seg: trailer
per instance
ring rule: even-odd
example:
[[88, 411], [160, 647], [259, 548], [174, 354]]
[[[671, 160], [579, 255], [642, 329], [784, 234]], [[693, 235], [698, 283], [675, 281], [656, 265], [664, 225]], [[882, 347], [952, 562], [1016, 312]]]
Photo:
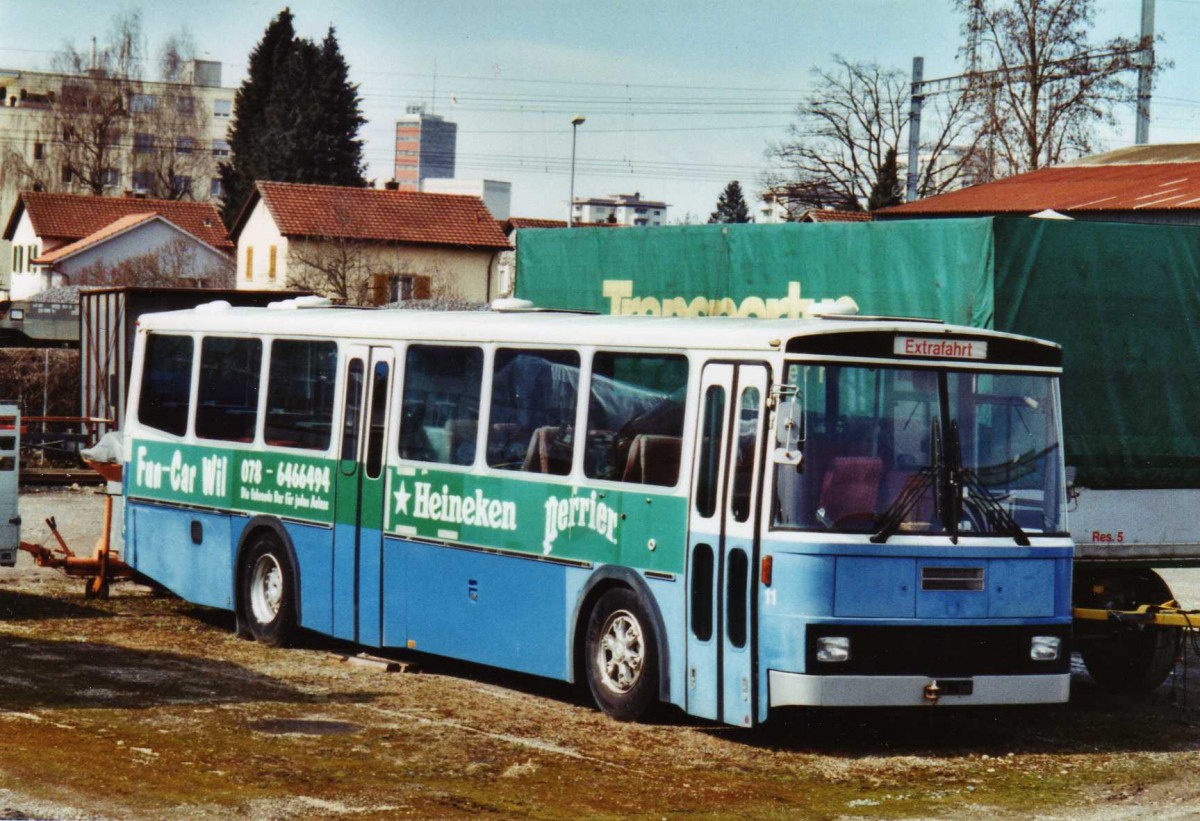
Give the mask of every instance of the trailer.
[[1200, 566], [1200, 406], [1200, 381], [1188, 376], [1200, 356], [1200, 227], [1107, 223], [1022, 218], [979, 218], [810, 224], [673, 226], [642, 230], [528, 230], [521, 235], [515, 294], [541, 306], [616, 314], [798, 316], [826, 312], [851, 299], [864, 314], [922, 317], [1056, 340], [1064, 349], [1063, 403], [1065, 456], [1071, 476], [1069, 522], [1076, 549], [1074, 568], [1075, 641], [1086, 666], [1100, 684], [1127, 692], [1154, 689], [1172, 672], [1183, 632], [1200, 623], [1200, 614], [1181, 608], [1157, 569]]

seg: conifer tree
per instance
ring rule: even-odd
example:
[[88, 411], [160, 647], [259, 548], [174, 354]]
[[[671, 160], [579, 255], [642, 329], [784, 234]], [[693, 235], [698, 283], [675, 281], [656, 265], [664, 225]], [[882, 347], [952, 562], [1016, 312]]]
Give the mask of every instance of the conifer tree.
[[250, 55], [247, 78], [235, 94], [234, 106], [235, 120], [229, 131], [231, 162], [221, 164], [220, 173], [222, 184], [222, 215], [227, 225], [231, 224], [269, 155], [261, 149], [268, 140], [265, 116], [267, 103], [281, 68], [294, 47], [295, 35], [290, 10], [285, 8], [269, 25], [260, 41]]
[[223, 217], [231, 224], [257, 180], [360, 186], [365, 185], [362, 141], [356, 136], [363, 120], [357, 86], [349, 83], [349, 69], [341, 53], [332, 26], [320, 45], [295, 35], [292, 15], [286, 7], [271, 23], [250, 57], [248, 77], [235, 95], [235, 123], [230, 132], [230, 162], [222, 165]]
[[710, 223], [747, 223], [751, 221], [748, 208], [743, 196], [742, 190], [739, 182], [735, 179], [727, 185], [719, 197], [716, 211], [712, 212], [708, 221]]
[[899, 175], [897, 151], [894, 147], [888, 149], [876, 180], [869, 195], [867, 206], [867, 211], [873, 211], [878, 209], [900, 204], [903, 200], [902, 196], [903, 188]]
[[331, 25], [320, 48], [316, 63], [316, 81], [313, 89], [321, 100], [320, 121], [313, 124], [318, 151], [319, 167], [314, 169], [315, 175], [323, 178], [312, 181], [326, 181], [330, 184], [360, 186], [365, 184], [362, 140], [353, 137], [366, 122], [361, 114], [358, 87], [349, 83], [349, 69], [338, 45], [334, 29]]

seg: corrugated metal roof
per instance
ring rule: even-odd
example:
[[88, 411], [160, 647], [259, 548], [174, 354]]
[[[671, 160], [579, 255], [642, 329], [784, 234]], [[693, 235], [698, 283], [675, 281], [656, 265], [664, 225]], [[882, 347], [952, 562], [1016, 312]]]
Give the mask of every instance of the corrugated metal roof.
[[1200, 161], [1173, 161], [1153, 163], [1119, 163], [1056, 166], [878, 211], [876, 215], [1027, 214], [1050, 209], [1069, 216], [1072, 212], [1157, 211], [1200, 211]]
[[863, 211], [845, 211], [829, 209], [814, 209], [807, 209], [801, 216], [798, 221], [803, 222], [823, 223], [828, 222], [869, 222], [873, 220], [872, 213]]
[[1104, 153], [1085, 157], [1062, 164], [1067, 166], [1166, 163], [1200, 162], [1200, 143], [1182, 143], [1178, 144], [1161, 144], [1129, 146]]

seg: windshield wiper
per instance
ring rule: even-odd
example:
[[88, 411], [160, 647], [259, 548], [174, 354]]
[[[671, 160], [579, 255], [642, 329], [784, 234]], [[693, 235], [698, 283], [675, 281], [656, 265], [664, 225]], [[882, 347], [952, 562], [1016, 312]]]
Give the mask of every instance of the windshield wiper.
[[964, 489], [970, 488], [972, 494], [971, 501], [977, 505], [983, 513], [986, 524], [998, 534], [1010, 536], [1019, 545], [1027, 547], [1030, 543], [1028, 536], [1009, 512], [986, 487], [974, 471], [963, 466], [960, 440], [956, 419], [950, 422], [950, 443], [952, 463], [950, 485], [953, 522], [952, 538], [957, 543], [958, 528], [961, 520]]
[[870, 541], [877, 544], [884, 543], [898, 530], [907, 515], [933, 483], [936, 472], [933, 467], [927, 466], [920, 469], [907, 479], [901, 491], [882, 515], [880, 529], [870, 537]]
[[999, 534], [1012, 537], [1019, 546], [1030, 546], [1030, 541], [1028, 536], [1015, 519], [1000, 502], [983, 484], [973, 470], [966, 468], [960, 468], [960, 475], [965, 485], [972, 493], [972, 501], [977, 503], [984, 513], [987, 521]]

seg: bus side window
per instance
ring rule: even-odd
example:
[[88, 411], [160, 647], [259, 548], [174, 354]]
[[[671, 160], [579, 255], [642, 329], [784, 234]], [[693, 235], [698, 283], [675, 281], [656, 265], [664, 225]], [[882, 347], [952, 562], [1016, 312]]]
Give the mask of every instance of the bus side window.
[[250, 442], [254, 440], [257, 422], [259, 388], [262, 358], [262, 343], [260, 339], [210, 336], [204, 338], [201, 344], [200, 368], [195, 429], [196, 435], [201, 438], [237, 442]]
[[476, 447], [484, 352], [480, 348], [455, 346], [410, 345], [406, 355], [401, 425], [398, 448], [400, 458], [445, 464], [472, 465]]
[[717, 508], [720, 488], [719, 483], [720, 449], [723, 442], [722, 431], [726, 396], [724, 387], [717, 385], [710, 385], [705, 394], [704, 414], [699, 453], [699, 469], [695, 497], [696, 513], [705, 518], [712, 518]]
[[300, 448], [325, 451], [330, 443], [334, 403], [333, 389], [336, 379], [337, 347], [335, 342], [277, 339], [272, 342], [268, 381], [264, 437], [267, 445]]
[[340, 455], [344, 475], [352, 475], [357, 471], [359, 432], [362, 421], [362, 413], [364, 374], [365, 366], [362, 358], [354, 357], [349, 360], [346, 371], [346, 381]]
[[567, 475], [571, 471], [580, 361], [579, 353], [571, 351], [497, 349], [495, 356], [487, 449], [487, 464], [493, 468], [560, 475]]
[[372, 378], [371, 398], [366, 459], [366, 477], [377, 478], [381, 475], [383, 458], [383, 444], [385, 437], [385, 427], [390, 378], [390, 365], [386, 362], [377, 362], [374, 366]]
[[190, 398], [191, 376], [194, 347], [193, 339], [187, 336], [150, 334], [146, 342], [141, 389], [137, 417], [141, 424], [173, 435], [182, 436], [186, 433]]
[[745, 522], [750, 518], [752, 497], [753, 471], [756, 464], [755, 451], [758, 441], [761, 396], [758, 388], [751, 386], [742, 391], [735, 440], [736, 453], [733, 467], [734, 477], [730, 507], [736, 521]]
[[671, 487], [678, 481], [689, 364], [685, 356], [671, 355], [597, 352], [594, 357], [590, 391], [584, 471], [587, 477]]

